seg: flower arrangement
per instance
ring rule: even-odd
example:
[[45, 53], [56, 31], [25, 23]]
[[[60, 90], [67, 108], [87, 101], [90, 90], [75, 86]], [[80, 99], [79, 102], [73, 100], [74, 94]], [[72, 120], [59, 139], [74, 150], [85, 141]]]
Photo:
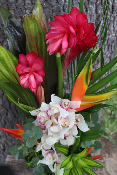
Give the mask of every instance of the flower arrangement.
[[[100, 142], [95, 140], [101, 137], [102, 132], [98, 123], [98, 110], [105, 107], [111, 107], [103, 103], [117, 93], [116, 85], [110, 86], [102, 90], [100, 89], [117, 76], [112, 73], [98, 82], [97, 82], [103, 75], [117, 63], [117, 57], [116, 57], [106, 65], [101, 64], [101, 67], [92, 72], [92, 65], [98, 56], [100, 52], [103, 53], [103, 46], [106, 36], [108, 22], [106, 8], [104, 4], [103, 15], [105, 10], [106, 14], [104, 25], [104, 29], [102, 32], [104, 35], [101, 47], [97, 49], [94, 48], [99, 38], [96, 35], [100, 26], [101, 21], [95, 30], [93, 23], [89, 23], [87, 17], [83, 11], [83, 1], [80, 1], [81, 5], [80, 11], [75, 7], [71, 7], [71, 1], [68, 1], [68, 14], [60, 15], [55, 16], [55, 21], [50, 21], [51, 29], [48, 31], [42, 7], [38, 0], [32, 13], [32, 17], [25, 16], [23, 26], [23, 28], [8, 11], [1, 7], [0, 10], [6, 33], [8, 40], [10, 51], [1, 46], [0, 47], [0, 86], [6, 94], [11, 102], [17, 105], [27, 116], [22, 126], [18, 124], [19, 129], [7, 129], [0, 126], [0, 129], [22, 141], [22, 144], [18, 147], [11, 147], [10, 152], [17, 158], [25, 158], [27, 167], [33, 166], [33, 174], [36, 175], [48, 174], [63, 175], [76, 174], [83, 175], [83, 173], [90, 174], [97, 174], [90, 168], [93, 167], [103, 168], [104, 166], [94, 160], [103, 157], [101, 156], [91, 156], [90, 151], [94, 152], [98, 149], [100, 149]], [[69, 94], [63, 93], [64, 87], [63, 78], [70, 64], [74, 64], [74, 73], [71, 69], [72, 81], [72, 87]], [[104, 62], [103, 57], [101, 53], [101, 62]], [[77, 62], [77, 71], [75, 68]], [[75, 63], [76, 56], [77, 58]]]

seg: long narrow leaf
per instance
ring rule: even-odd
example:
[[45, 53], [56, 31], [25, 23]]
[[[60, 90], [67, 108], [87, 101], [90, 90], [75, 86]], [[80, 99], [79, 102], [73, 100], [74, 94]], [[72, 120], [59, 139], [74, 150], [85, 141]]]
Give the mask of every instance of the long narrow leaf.
[[80, 0], [80, 13], [84, 11], [83, 8], [83, 0]]
[[72, 6], [72, 0], [68, 0], [68, 1], [67, 13], [69, 14], [71, 10]]
[[[97, 76], [90, 81], [89, 86], [95, 82], [107, 72], [108, 72], [108, 70], [112, 68], [117, 62], [117, 56], [112, 60], [110, 61], [112, 62], [110, 62], [103, 67], [102, 72], [99, 68], [97, 72], [96, 71]], [[92, 74], [93, 74], [93, 73], [92, 72]]]
[[94, 93], [103, 87], [111, 81], [116, 77], [117, 77], [117, 70], [113, 72], [112, 73], [105, 77], [95, 84], [91, 86], [91, 87], [87, 89], [86, 94], [88, 95], [89, 94], [93, 94]]

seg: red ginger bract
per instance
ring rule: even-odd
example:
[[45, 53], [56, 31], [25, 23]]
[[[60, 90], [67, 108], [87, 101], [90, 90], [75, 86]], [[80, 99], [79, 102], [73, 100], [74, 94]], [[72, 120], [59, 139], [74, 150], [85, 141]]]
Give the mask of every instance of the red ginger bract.
[[72, 55], [69, 57], [74, 57], [78, 55], [84, 51], [94, 46], [96, 43], [98, 39], [94, 32], [94, 23], [88, 23], [88, 20], [84, 12], [82, 12], [80, 13], [78, 9], [75, 7], [74, 6], [71, 10], [70, 14], [58, 15], [54, 17], [56, 21], [52, 21], [48, 23], [52, 26], [50, 31], [46, 34], [46, 38], [47, 42], [45, 43], [49, 43], [47, 50], [48, 51], [50, 55], [56, 52], [60, 52], [61, 55], [65, 53], [66, 52], [68, 48], [72, 48], [70, 54]]
[[43, 77], [45, 76], [44, 67], [44, 59], [40, 57], [37, 56], [35, 52], [29, 52], [26, 56], [22, 54], [19, 55], [19, 60], [18, 64], [19, 63], [16, 67], [16, 71], [20, 76], [19, 80], [20, 84], [21, 85], [22, 85], [26, 88], [28, 88], [36, 95], [37, 86], [41, 84], [43, 81]]

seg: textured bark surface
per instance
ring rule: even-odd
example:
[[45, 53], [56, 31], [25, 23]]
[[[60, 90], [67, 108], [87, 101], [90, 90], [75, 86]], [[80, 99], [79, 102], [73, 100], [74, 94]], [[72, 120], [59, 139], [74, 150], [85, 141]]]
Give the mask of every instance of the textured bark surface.
[[[109, 25], [108, 29], [107, 36], [104, 46], [104, 54], [105, 64], [107, 63], [114, 58], [115, 54], [116, 46], [116, 35], [117, 31], [116, 26], [117, 26], [116, 22], [117, 10], [116, 12], [117, 7], [117, 3], [116, 0], [109, 0], [110, 4], [109, 15]], [[21, 123], [21, 119], [19, 119], [18, 114], [18, 109], [14, 104], [10, 103], [3, 91], [0, 88], [0, 126], [7, 128], [16, 128], [16, 123], [22, 124]], [[12, 13], [17, 20], [22, 24], [23, 24], [23, 16], [26, 15], [31, 16], [31, 14], [36, 2], [36, 0], [0, 0], [0, 5]], [[62, 14], [67, 11], [67, 0], [39, 0], [42, 4], [45, 14], [46, 18], [48, 22], [52, 20], [54, 20], [54, 16], [60, 14]], [[89, 22], [95, 23], [95, 27], [98, 24], [101, 18], [104, 0], [84, 0], [84, 11], [86, 14], [88, 18]], [[0, 158], [3, 162], [5, 158], [9, 153], [9, 150], [10, 146], [14, 145], [16, 141], [13, 137], [7, 134], [0, 130]], [[0, 45], [8, 49], [8, 45], [6, 37], [4, 31], [4, 29], [1, 18], [0, 16]], [[99, 58], [95, 63], [93, 67], [94, 69], [99, 67], [100, 63]], [[77, 0], [73, 0], [73, 5], [79, 8], [79, 1]], [[66, 79], [63, 80], [66, 81], [66, 89], [68, 88]], [[100, 40], [98, 44], [99, 46], [100, 42]], [[99, 31], [98, 36], [100, 33]]]

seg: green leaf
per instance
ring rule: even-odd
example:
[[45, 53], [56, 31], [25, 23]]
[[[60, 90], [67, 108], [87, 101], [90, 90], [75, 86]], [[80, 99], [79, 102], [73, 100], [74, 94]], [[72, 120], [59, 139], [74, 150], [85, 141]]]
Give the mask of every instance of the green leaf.
[[38, 157], [34, 157], [32, 160], [33, 165], [36, 166], [37, 166], [38, 161], [39, 163], [39, 158]]
[[33, 165], [32, 162], [33, 161], [29, 162], [26, 162], [26, 168], [28, 169]]
[[28, 150], [25, 146], [23, 149], [23, 154], [25, 157], [28, 156]]
[[104, 66], [104, 62], [103, 51], [103, 47], [101, 47], [101, 71]]
[[102, 132], [98, 130], [90, 130], [86, 132], [83, 132], [82, 135], [82, 142], [88, 141], [95, 140], [100, 138], [102, 134]]
[[69, 15], [72, 7], [72, 0], [68, 0], [67, 14], [68, 13]]
[[44, 13], [43, 10], [43, 9], [39, 0], [37, 0], [36, 4], [33, 10], [32, 17], [36, 19], [37, 20], [40, 25], [41, 23], [41, 25], [43, 28], [43, 30], [44, 28], [47, 33], [47, 26]]
[[40, 139], [43, 135], [43, 129], [42, 131], [41, 127], [37, 126], [32, 128], [32, 132], [33, 132], [35, 137], [38, 139]]
[[28, 118], [30, 119], [27, 119], [26, 123], [31, 123], [35, 121], [33, 118]]
[[111, 81], [116, 77], [117, 77], [117, 70], [113, 72], [102, 79], [98, 82], [93, 85], [89, 88], [87, 89], [86, 94], [88, 95], [89, 94], [93, 94], [94, 93], [103, 87]]
[[72, 157], [72, 155], [70, 155], [62, 162], [61, 167], [62, 168], [63, 168], [71, 161]]
[[28, 130], [32, 130], [32, 128], [36, 125], [33, 123], [28, 123], [24, 125], [23, 128], [24, 131]]
[[116, 57], [103, 67], [102, 72], [100, 69], [96, 69], [100, 71], [96, 72], [97, 74], [97, 76], [90, 81], [89, 85], [93, 84], [95, 82], [107, 72], [108, 72], [108, 70], [112, 68], [117, 62], [117, 55]]
[[80, 13], [84, 11], [83, 8], [83, 0], [80, 0]]
[[91, 167], [103, 168], [105, 167], [96, 161], [86, 157], [81, 159], [85, 162], [87, 162], [85, 163]]
[[93, 126], [92, 130], [100, 130], [101, 129], [101, 125], [98, 123], [96, 123], [94, 127]]
[[93, 141], [86, 141], [81, 143], [81, 147], [84, 148], [85, 148], [87, 145], [89, 149], [90, 148], [92, 144], [92, 142], [95, 142]]
[[23, 133], [25, 134], [22, 134], [23, 141], [25, 142], [29, 139], [31, 139], [29, 138], [33, 136], [33, 134], [31, 130], [25, 130], [27, 131]]
[[78, 154], [74, 154], [73, 156], [73, 160], [76, 161], [76, 160], [85, 156], [88, 150], [88, 146], [86, 146], [86, 147], [83, 151]]
[[16, 66], [18, 65], [18, 61], [16, 57], [6, 49], [4, 47], [0, 46], [0, 80], [4, 80], [13, 82], [17, 84], [19, 84], [19, 76], [16, 71]]
[[33, 172], [34, 175], [42, 175], [44, 172], [44, 170], [43, 166], [37, 165], [39, 166], [34, 167]]
[[18, 148], [16, 147], [11, 147], [10, 150], [10, 154], [15, 155], [17, 154], [18, 150]]
[[34, 146], [36, 142], [36, 140], [37, 140], [35, 136], [31, 136], [26, 142], [26, 146], [29, 147], [29, 148]]
[[70, 172], [71, 172], [72, 175], [77, 175], [78, 173], [75, 167], [73, 167]]
[[86, 168], [83, 167], [83, 171], [88, 175], [97, 175], [92, 169]]
[[4, 30], [7, 37], [10, 52], [18, 58], [19, 56], [19, 54], [25, 54], [25, 49], [26, 39], [24, 31], [22, 27], [18, 22], [12, 15], [11, 13], [6, 10], [2, 7], [0, 7], [0, 11], [2, 19], [4, 26]]
[[97, 150], [102, 148], [102, 146], [101, 142], [97, 141], [96, 141], [90, 146], [95, 148], [94, 151], [93, 149], [91, 153], [95, 153]]
[[81, 139], [82, 135], [81, 136], [82, 132], [79, 130], [78, 136], [80, 136], [76, 138], [75, 143], [72, 148], [71, 151], [73, 153], [77, 153], [77, 152], [79, 148], [81, 143]]
[[68, 162], [68, 164], [64, 167], [64, 171], [72, 168], [73, 166], [73, 161], [72, 160]]
[[80, 175], [84, 175], [83, 172], [82, 168], [80, 167], [76, 164], [76, 168], [78, 173], [76, 174]]
[[18, 151], [15, 156], [15, 159], [18, 160], [19, 156], [19, 151]]
[[70, 171], [72, 170], [69, 169], [67, 170], [65, 170], [63, 175], [70, 175]]
[[83, 168], [84, 167], [89, 168], [89, 167], [82, 159], [78, 159], [76, 162], [77, 166]]
[[69, 150], [69, 148], [65, 146], [60, 145], [62, 146], [56, 146], [55, 144], [54, 148], [56, 149], [66, 156], [68, 156]]

